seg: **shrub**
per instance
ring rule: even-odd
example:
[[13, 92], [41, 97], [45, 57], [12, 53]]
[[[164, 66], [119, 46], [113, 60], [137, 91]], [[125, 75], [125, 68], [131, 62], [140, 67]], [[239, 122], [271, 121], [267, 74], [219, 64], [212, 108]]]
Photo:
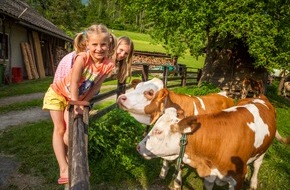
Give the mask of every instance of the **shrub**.
[[199, 86], [189, 87], [178, 88], [173, 90], [174, 91], [177, 93], [183, 94], [187, 94], [197, 96], [205, 95], [211, 93], [220, 92], [220, 89], [213, 84], [211, 83], [203, 83]]
[[119, 109], [114, 109], [98, 121], [90, 121], [89, 134], [89, 140], [88, 147], [90, 168], [94, 167], [97, 171], [93, 171], [96, 184], [106, 181], [112, 183], [112, 182], [116, 183], [122, 179], [133, 179], [139, 181], [141, 184], [146, 185], [145, 179], [140, 179], [141, 172], [147, 163], [143, 158], [137, 153], [136, 148], [137, 144], [142, 140], [145, 127], [127, 113]]

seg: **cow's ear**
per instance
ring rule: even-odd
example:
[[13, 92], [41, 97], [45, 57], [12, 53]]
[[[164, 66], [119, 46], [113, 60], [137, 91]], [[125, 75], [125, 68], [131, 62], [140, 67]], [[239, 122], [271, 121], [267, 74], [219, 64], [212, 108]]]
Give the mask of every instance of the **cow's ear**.
[[131, 83], [131, 85], [133, 88], [134, 90], [138, 84], [142, 82], [142, 80], [138, 79], [133, 79]]
[[169, 92], [168, 91], [166, 88], [162, 88], [164, 89], [159, 90], [154, 99], [156, 101], [162, 101], [167, 97]]
[[164, 106], [164, 100], [165, 98], [168, 94], [168, 90], [161, 89], [152, 100], [150, 104], [146, 106], [145, 105], [144, 111], [146, 114], [150, 114], [151, 115], [151, 119], [153, 119], [158, 113], [159, 111], [159, 115], [163, 112]]
[[196, 116], [191, 116], [187, 117], [181, 120], [176, 124], [171, 126], [171, 131], [176, 132], [185, 133], [183, 134], [191, 133], [195, 132], [200, 126], [200, 123], [197, 122], [197, 120]]
[[183, 109], [178, 109], [177, 112], [177, 118], [180, 119], [180, 120], [185, 118], [185, 113]]

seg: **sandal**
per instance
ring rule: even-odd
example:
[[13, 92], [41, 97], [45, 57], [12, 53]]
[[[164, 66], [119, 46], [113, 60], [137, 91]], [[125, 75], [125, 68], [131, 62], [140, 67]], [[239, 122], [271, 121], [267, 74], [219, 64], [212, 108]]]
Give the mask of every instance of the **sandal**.
[[68, 182], [68, 177], [60, 177], [58, 180], [58, 184], [62, 185], [63, 184], [67, 184]]

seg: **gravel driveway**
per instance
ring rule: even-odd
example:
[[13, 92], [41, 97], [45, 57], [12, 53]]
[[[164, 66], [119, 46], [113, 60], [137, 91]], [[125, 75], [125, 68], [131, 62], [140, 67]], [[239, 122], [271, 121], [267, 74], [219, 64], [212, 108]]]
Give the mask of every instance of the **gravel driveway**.
[[[49, 119], [49, 112], [44, 111], [39, 107], [34, 107], [36, 108], [31, 108], [26, 110], [16, 111], [12, 111], [4, 114], [0, 114], [0, 130], [6, 129], [7, 127], [12, 126], [18, 125], [22, 123], [30, 122], [34, 122], [37, 118], [38, 121], [43, 120]], [[40, 99], [44, 97], [44, 93], [33, 93], [35, 94], [31, 94], [16, 96], [9, 97], [0, 99], [0, 105], [2, 106], [6, 106], [15, 103], [23, 102], [24, 101], [28, 101], [36, 99]]]

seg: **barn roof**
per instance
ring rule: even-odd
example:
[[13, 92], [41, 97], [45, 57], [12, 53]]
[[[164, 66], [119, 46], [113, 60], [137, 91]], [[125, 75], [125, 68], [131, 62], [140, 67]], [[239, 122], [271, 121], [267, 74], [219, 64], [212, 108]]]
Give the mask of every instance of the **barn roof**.
[[29, 5], [24, 2], [20, 0], [0, 0], [0, 14], [9, 16], [16, 20], [20, 24], [31, 29], [45, 33], [52, 36], [60, 38], [67, 41], [72, 41], [73, 39], [68, 36], [65, 32], [61, 30], [56, 26], [52, 23], [46, 19], [40, 14], [29, 6]]

